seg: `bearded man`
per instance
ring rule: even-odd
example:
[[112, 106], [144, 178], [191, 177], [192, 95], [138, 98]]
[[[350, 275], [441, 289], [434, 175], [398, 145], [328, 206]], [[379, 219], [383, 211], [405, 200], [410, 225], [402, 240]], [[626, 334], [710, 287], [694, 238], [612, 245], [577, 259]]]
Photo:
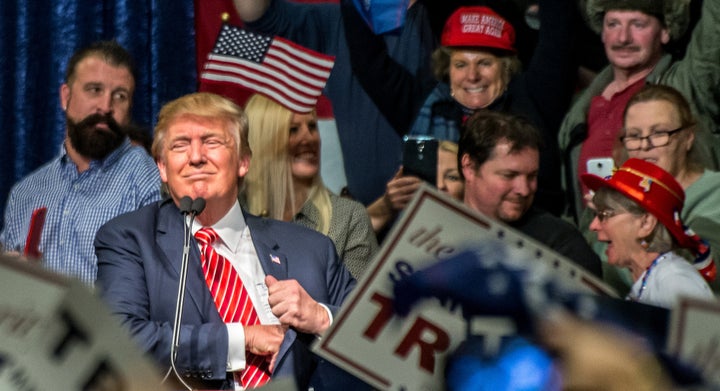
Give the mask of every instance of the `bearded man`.
[[94, 251], [93, 242], [97, 228], [114, 217], [160, 199], [160, 181], [157, 167], [144, 150], [131, 144], [124, 129], [130, 122], [130, 111], [135, 84], [133, 61], [129, 53], [115, 41], [100, 41], [92, 44], [75, 52], [68, 63], [65, 80], [60, 89], [60, 103], [66, 115], [66, 136], [58, 156], [15, 184], [9, 195], [0, 242], [6, 251], [24, 252], [33, 212], [44, 207], [47, 211], [38, 247], [43, 264], [51, 270], [76, 278], [90, 285], [94, 284], [97, 271], [97, 261]]

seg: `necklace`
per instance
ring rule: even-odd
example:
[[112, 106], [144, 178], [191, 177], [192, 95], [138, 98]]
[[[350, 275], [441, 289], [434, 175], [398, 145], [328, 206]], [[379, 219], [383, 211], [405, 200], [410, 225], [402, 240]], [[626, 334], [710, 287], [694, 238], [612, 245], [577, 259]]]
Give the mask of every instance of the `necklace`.
[[641, 286], [638, 292], [637, 297], [633, 297], [629, 293], [625, 300], [639, 301], [643, 294], [646, 288], [647, 281], [650, 274], [653, 269], [658, 263], [659, 261], [665, 257], [666, 253], [664, 253], [657, 256], [646, 270], [644, 274], [642, 279]]

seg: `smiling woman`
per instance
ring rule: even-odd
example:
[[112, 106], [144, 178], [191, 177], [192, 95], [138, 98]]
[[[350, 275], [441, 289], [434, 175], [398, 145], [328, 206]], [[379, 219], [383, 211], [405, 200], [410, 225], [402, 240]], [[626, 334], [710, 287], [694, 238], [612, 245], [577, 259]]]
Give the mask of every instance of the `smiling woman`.
[[332, 239], [341, 258], [352, 275], [359, 278], [377, 249], [377, 242], [365, 208], [358, 202], [335, 195], [325, 187], [320, 176], [320, 140], [315, 112], [305, 113], [294, 112], [274, 101], [261, 95], [253, 95], [246, 104], [246, 111], [249, 121], [249, 140], [253, 155], [250, 163], [253, 168], [247, 176], [241, 200], [251, 213], [274, 219], [294, 222], [327, 235]]
[[434, 79], [425, 74], [410, 77], [407, 71], [388, 59], [385, 44], [373, 36], [348, 0], [343, 0], [343, 20], [354, 74], [399, 135], [431, 136], [437, 139], [458, 142], [464, 122], [476, 111], [487, 110], [525, 116], [540, 130], [546, 146], [541, 150], [538, 191], [534, 202], [542, 208], [557, 215], [564, 209], [564, 198], [560, 180], [560, 162], [557, 147], [557, 130], [568, 107], [573, 91], [576, 69], [572, 58], [573, 26], [577, 11], [562, 0], [538, 0], [540, 27], [538, 34], [538, 43], [525, 69], [521, 69], [515, 38], [515, 27], [496, 10], [486, 6], [466, 6], [457, 8], [445, 22], [439, 47], [432, 54], [432, 71]]

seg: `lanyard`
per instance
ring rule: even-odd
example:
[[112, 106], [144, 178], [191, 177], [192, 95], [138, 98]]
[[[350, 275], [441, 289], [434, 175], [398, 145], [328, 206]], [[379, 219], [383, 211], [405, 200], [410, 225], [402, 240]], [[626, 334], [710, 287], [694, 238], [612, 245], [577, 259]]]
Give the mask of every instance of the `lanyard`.
[[665, 254], [661, 254], [653, 260], [653, 261], [650, 265], [646, 270], [644, 274], [642, 279], [641, 286], [638, 292], [637, 297], [633, 298], [629, 293], [627, 297], [626, 296], [626, 300], [639, 301], [646, 288], [648, 278], [651, 272], [661, 259], [665, 257]]

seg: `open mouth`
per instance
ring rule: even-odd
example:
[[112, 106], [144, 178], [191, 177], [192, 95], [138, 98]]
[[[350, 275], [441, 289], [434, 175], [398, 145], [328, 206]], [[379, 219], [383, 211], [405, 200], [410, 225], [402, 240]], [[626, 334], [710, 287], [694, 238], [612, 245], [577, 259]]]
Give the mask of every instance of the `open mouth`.
[[317, 153], [313, 152], [302, 152], [293, 156], [293, 161], [298, 162], [315, 162], [317, 159]]

